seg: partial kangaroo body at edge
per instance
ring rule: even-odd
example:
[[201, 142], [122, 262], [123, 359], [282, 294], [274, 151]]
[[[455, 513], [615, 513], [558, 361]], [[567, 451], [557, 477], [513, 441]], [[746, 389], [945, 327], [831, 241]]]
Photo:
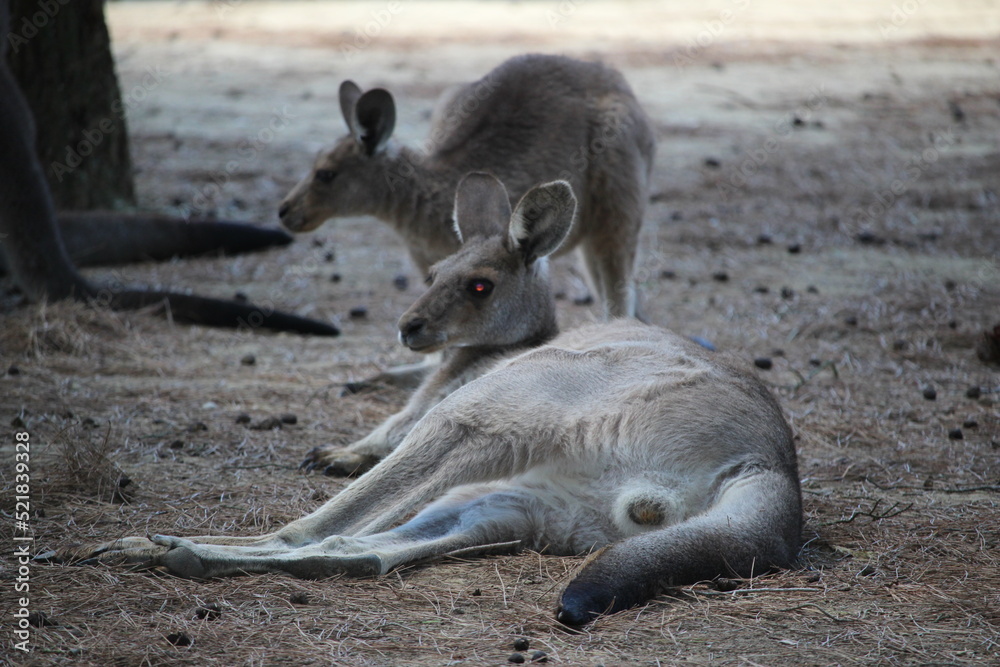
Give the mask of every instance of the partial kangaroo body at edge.
[[524, 55], [506, 61], [478, 81], [448, 90], [434, 111], [426, 153], [399, 146], [390, 138], [396, 121], [393, 97], [382, 88], [363, 92], [350, 80], [340, 88], [340, 104], [350, 134], [316, 159], [312, 172], [287, 195], [278, 212], [285, 227], [296, 232], [314, 229], [330, 218], [370, 214], [390, 224], [403, 239], [419, 271], [426, 272], [434, 263], [455, 252], [460, 247], [452, 231], [454, 198], [458, 181], [470, 171], [489, 171], [506, 184], [513, 204], [534, 184], [562, 179], [570, 183], [579, 203], [578, 218], [560, 251], [578, 250], [607, 316], [634, 316], [637, 309], [633, 270], [655, 152], [655, 141], [651, 124], [622, 75], [609, 67], [558, 56]]
[[[6, 42], [0, 43], [0, 193], [0, 266], [9, 273], [29, 300], [58, 300], [68, 298], [95, 303], [118, 310], [132, 310], [154, 306], [171, 315], [175, 321], [236, 328], [261, 328], [330, 336], [339, 334], [339, 329], [330, 324], [250, 304], [157, 290], [127, 289], [119, 285], [105, 286], [92, 284], [78, 272], [58, 227], [51, 195], [34, 147], [35, 125], [27, 104], [5, 61]], [[8, 18], [6, 3], [0, 3], [0, 26], [7, 26]], [[114, 244], [118, 248], [137, 239], [124, 233], [125, 238]], [[198, 245], [174, 239], [172, 247], [192, 247]], [[275, 241], [274, 230], [262, 235]], [[83, 222], [83, 228], [93, 228], [89, 222]], [[233, 240], [227, 228], [224, 238]], [[259, 239], [263, 233], [254, 231], [253, 236]]]
[[[183, 577], [202, 577], [282, 571], [300, 577], [381, 575], [401, 566], [451, 554], [469, 555], [530, 548], [561, 555], [596, 553], [564, 590], [555, 616], [571, 626], [645, 602], [664, 588], [722, 576], [750, 577], [795, 562], [801, 531], [801, 502], [795, 453], [789, 428], [775, 399], [749, 370], [666, 331], [629, 319], [579, 328], [500, 361], [487, 373], [450, 393], [423, 415], [385, 459], [311, 514], [265, 536], [134, 537], [62, 552], [58, 557], [121, 560], [160, 565]], [[499, 224], [498, 192], [486, 177], [475, 175], [469, 206], [457, 205], [464, 244], [460, 252], [435, 266], [429, 299], [446, 299], [454, 321], [438, 329], [427, 320], [417, 327], [412, 311], [400, 321], [404, 342], [429, 348], [520, 310], [519, 292], [505, 289], [505, 259], [492, 263], [493, 275], [486, 275], [482, 252], [501, 246], [527, 266], [554, 250], [570, 228], [572, 192], [567, 183], [551, 183], [526, 193], [502, 235], [470, 235], [465, 231]], [[461, 287], [471, 299], [457, 300], [451, 287]]]

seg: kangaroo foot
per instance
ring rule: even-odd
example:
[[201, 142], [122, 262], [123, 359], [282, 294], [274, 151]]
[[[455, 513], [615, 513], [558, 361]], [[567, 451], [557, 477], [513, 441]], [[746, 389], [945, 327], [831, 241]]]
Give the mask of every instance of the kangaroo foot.
[[53, 563], [83, 565], [105, 564], [114, 565], [129, 564], [150, 567], [158, 566], [160, 559], [169, 548], [144, 537], [127, 537], [107, 542], [68, 546], [40, 553], [34, 557], [36, 561]]

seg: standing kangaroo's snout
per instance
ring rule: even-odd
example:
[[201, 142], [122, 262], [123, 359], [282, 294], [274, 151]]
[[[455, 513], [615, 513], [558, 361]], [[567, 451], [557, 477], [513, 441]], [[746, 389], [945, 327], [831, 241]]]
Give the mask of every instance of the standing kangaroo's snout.
[[295, 186], [281, 202], [278, 209], [279, 222], [289, 231], [296, 232], [308, 231], [320, 225], [316, 221], [318, 215], [310, 216], [306, 214], [306, 200], [308, 196], [309, 183], [307, 178]]
[[331, 148], [320, 153], [315, 160], [311, 170], [288, 194], [280, 204], [278, 213], [282, 224], [291, 231], [299, 232], [310, 231], [317, 228], [330, 218], [380, 213], [388, 197], [385, 187], [389, 180], [382, 159], [395, 125], [395, 106], [391, 94], [382, 89], [374, 89], [363, 93], [352, 81], [344, 81], [340, 88], [340, 107], [349, 133]]

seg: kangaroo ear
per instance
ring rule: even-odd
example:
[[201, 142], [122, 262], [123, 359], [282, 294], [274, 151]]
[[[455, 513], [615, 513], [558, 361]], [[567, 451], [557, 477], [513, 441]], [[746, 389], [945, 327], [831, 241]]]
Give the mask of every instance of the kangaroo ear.
[[527, 265], [554, 252], [566, 238], [572, 226], [577, 202], [570, 185], [565, 181], [555, 181], [534, 187], [525, 194], [518, 203], [510, 219], [507, 241], [510, 251], [522, 251]]
[[454, 215], [455, 231], [460, 241], [464, 242], [476, 236], [488, 237], [502, 235], [504, 223], [512, 216], [508, 193], [500, 180], [491, 174], [483, 172], [472, 172], [463, 177], [457, 188]]
[[368, 91], [360, 95], [353, 106], [352, 119], [348, 124], [356, 141], [363, 146], [368, 155], [372, 155], [382, 150], [390, 137], [394, 128], [396, 116], [394, 101], [390, 93], [384, 89], [377, 88]]
[[353, 135], [355, 133], [353, 125], [354, 119], [354, 111], [356, 104], [362, 93], [361, 89], [351, 80], [344, 80], [340, 86], [339, 91], [339, 98], [340, 106], [345, 122]]

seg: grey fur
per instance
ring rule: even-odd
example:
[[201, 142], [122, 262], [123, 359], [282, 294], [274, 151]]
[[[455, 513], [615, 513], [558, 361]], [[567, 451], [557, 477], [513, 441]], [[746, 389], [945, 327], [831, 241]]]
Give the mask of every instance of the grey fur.
[[568, 180], [578, 201], [578, 220], [559, 252], [578, 249], [608, 316], [634, 315], [636, 306], [632, 276], [655, 150], [652, 126], [621, 74], [606, 66], [558, 56], [526, 55], [509, 59], [477, 82], [458, 87], [443, 95], [435, 111], [426, 152], [398, 146], [390, 139], [395, 113], [391, 96], [381, 88], [363, 93], [350, 81], [341, 86], [341, 109], [350, 133], [316, 159], [312, 172], [289, 193], [278, 210], [283, 223], [290, 231], [311, 231], [330, 218], [370, 214], [390, 224], [402, 238], [419, 270], [425, 273], [431, 265], [456, 251], [459, 245], [452, 231], [452, 209], [457, 182], [470, 171], [492, 172], [507, 186], [512, 204], [538, 182]]
[[[198, 578], [256, 572], [282, 572], [301, 577], [381, 575], [401, 566], [451, 554], [467, 555], [530, 548], [564, 555], [596, 552], [563, 592], [556, 615], [561, 622], [580, 626], [599, 615], [641, 604], [666, 587], [721, 576], [750, 576], [793, 563], [800, 543], [801, 501], [792, 435], [776, 401], [749, 368], [666, 331], [631, 320], [618, 320], [569, 331], [542, 345], [507, 349], [473, 380], [444, 393], [413, 423], [401, 425], [402, 441], [381, 462], [311, 514], [263, 537], [135, 537], [64, 551], [61, 555], [159, 564], [179, 575]], [[502, 271], [527, 271], [519, 249], [506, 248], [501, 221], [459, 227], [486, 230], [465, 240], [460, 252], [434, 266], [431, 289], [401, 320], [402, 339], [420, 345], [477, 343], [477, 330], [501, 338], [497, 319], [532, 319], [532, 308], [520, 290], [501, 291]], [[489, 270], [495, 285], [479, 311], [467, 301], [446, 295], [481, 280]], [[556, 202], [549, 194], [569, 186], [550, 183], [530, 191], [516, 208]], [[428, 332], [410, 330], [414, 318], [424, 318]], [[473, 190], [492, 198], [478, 175]]]

